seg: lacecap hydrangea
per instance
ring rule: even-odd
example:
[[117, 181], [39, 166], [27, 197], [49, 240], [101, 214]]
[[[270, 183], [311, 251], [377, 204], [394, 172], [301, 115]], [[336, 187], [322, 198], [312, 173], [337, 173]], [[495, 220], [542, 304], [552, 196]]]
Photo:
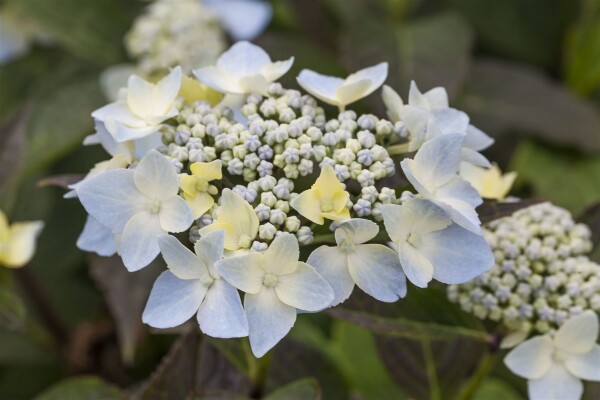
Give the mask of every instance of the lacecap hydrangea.
[[[182, 82], [192, 81], [178, 66], [156, 84], [132, 75], [118, 100], [92, 113], [98, 131], [86, 139], [86, 144], [101, 144], [113, 158], [97, 165], [69, 194], [78, 197], [90, 216], [77, 244], [83, 249], [106, 256], [118, 253], [129, 271], [140, 270], [161, 254], [169, 268], [155, 282], [142, 320], [159, 329], [180, 325], [196, 314], [201, 331], [215, 337], [248, 337], [255, 356], [262, 356], [287, 334], [294, 324], [298, 311], [315, 312], [339, 304], [349, 297], [355, 286], [382, 302], [395, 302], [406, 295], [406, 279], [422, 289], [432, 280], [450, 284], [464, 283], [487, 271], [494, 263], [493, 254], [482, 233], [476, 207], [483, 202], [477, 191], [458, 174], [462, 162], [487, 167], [491, 165], [479, 152], [493, 141], [470, 123], [467, 114], [449, 107], [446, 91], [439, 87], [423, 94], [412, 84], [407, 105], [387, 88], [388, 118], [351, 111], [347, 106], [379, 89], [389, 73], [384, 62], [339, 79], [304, 69], [297, 81], [309, 94], [283, 87], [275, 81], [289, 70], [294, 58], [274, 62], [262, 48], [240, 41], [219, 57], [215, 66], [196, 69], [193, 74], [202, 83], [225, 94], [226, 103], [212, 104], [199, 96], [182, 95]], [[402, 191], [385, 183], [404, 176], [411, 189]], [[187, 232], [190, 241], [180, 242], [172, 233]], [[333, 114], [314, 97], [339, 109]], [[311, 252], [306, 259], [299, 257], [302, 246]], [[399, 155], [408, 150], [417, 152], [411, 158]]]

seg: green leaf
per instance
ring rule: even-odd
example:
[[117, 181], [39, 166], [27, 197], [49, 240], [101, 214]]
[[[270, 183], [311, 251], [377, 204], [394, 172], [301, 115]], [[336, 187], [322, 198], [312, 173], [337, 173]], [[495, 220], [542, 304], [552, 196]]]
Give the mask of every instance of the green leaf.
[[457, 14], [445, 13], [417, 19], [406, 24], [398, 25], [378, 15], [371, 15], [362, 13], [359, 24], [350, 24], [342, 34], [342, 56], [349, 69], [356, 70], [384, 61], [389, 62], [388, 84], [396, 89], [402, 96], [406, 96], [411, 79], [415, 81], [423, 91], [436, 86], [444, 86], [451, 95], [456, 93], [464, 81], [470, 61], [470, 54], [473, 42], [473, 37], [468, 25]]
[[26, 313], [25, 305], [23, 303], [20, 297], [7, 287], [0, 287], [0, 327], [9, 330], [19, 330], [23, 329], [25, 321]]
[[565, 42], [565, 48], [564, 57], [566, 81], [571, 88], [582, 95], [588, 95], [600, 85], [600, 2], [596, 0], [588, 0], [583, 2], [580, 21], [574, 25], [569, 33]]
[[321, 391], [318, 383], [315, 379], [309, 378], [307, 379], [303, 379], [286, 385], [275, 390], [265, 397], [264, 400], [321, 400]]
[[518, 147], [511, 164], [511, 169], [518, 172], [518, 184], [525, 183], [533, 189], [533, 194], [546, 199], [577, 214], [586, 206], [600, 199], [600, 157], [587, 157], [558, 150], [530, 141], [524, 141]]
[[28, 129], [28, 141], [24, 174], [28, 175], [34, 172], [38, 171], [59, 159], [70, 151], [80, 146], [84, 137], [93, 132], [93, 120], [89, 114], [103, 104], [103, 98], [99, 86], [97, 77], [94, 73], [86, 76], [73, 77], [66, 83], [55, 90], [40, 98], [33, 104], [31, 112], [32, 116]]
[[515, 400], [519, 400], [524, 399], [521, 394], [505, 382], [499, 379], [491, 377], [482, 382], [482, 384], [473, 396], [473, 400], [504, 400], [508, 399]]
[[132, 13], [138, 6], [133, 2], [127, 2], [115, 0], [96, 0], [83, 2], [79, 0], [29, 0], [17, 2], [21, 12], [34, 20], [58, 42], [74, 54], [84, 59], [105, 65], [117, 63], [125, 58], [122, 42], [124, 35], [130, 26]]
[[91, 377], [80, 377], [66, 380], [58, 383], [52, 386], [41, 394], [35, 397], [35, 400], [120, 400], [125, 399], [124, 394], [117, 388], [105, 382], [98, 378], [89, 376]]
[[388, 336], [406, 338], [414, 340], [453, 340], [458, 336], [468, 338], [486, 343], [493, 341], [493, 337], [484, 331], [454, 326], [423, 322], [416, 321], [404, 318], [389, 318], [377, 316], [364, 312], [358, 311], [346, 310], [342, 308], [338, 308], [327, 312], [332, 316], [358, 325], [376, 333]]
[[15, 201], [14, 197], [16, 193], [16, 186], [18, 182], [19, 172], [22, 167], [26, 143], [26, 127], [31, 109], [30, 107], [24, 107], [8, 120], [4, 121], [3, 125], [0, 129], [0, 208], [7, 212], [9, 204]]
[[534, 69], [497, 60], [478, 60], [473, 66], [463, 93], [457, 100], [457, 106], [467, 112], [475, 125], [495, 137], [508, 133], [519, 133], [532, 135], [546, 141], [587, 152], [600, 152], [600, 116], [592, 105], [581, 100]]
[[576, 10], [577, 2], [560, 0], [461, 0], [452, 0], [451, 2], [473, 26], [477, 32], [478, 40], [483, 48], [491, 53], [540, 66], [553, 67], [560, 54], [562, 38], [566, 23]]

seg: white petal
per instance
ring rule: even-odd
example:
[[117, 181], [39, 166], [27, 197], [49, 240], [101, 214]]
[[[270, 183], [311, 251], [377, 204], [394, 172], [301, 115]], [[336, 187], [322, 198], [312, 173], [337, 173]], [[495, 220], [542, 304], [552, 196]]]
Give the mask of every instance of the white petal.
[[130, 170], [119, 169], [105, 172], [90, 179], [87, 179], [77, 186], [76, 192], [79, 199], [89, 214], [103, 225], [108, 227], [114, 232], [122, 232], [126, 224], [133, 215], [145, 209], [147, 199], [137, 188], [134, 183], [134, 172]]
[[494, 143], [494, 139], [489, 136], [479, 129], [472, 125], [467, 126], [467, 134], [464, 145], [466, 147], [473, 150], [480, 151], [485, 149], [489, 147]]
[[365, 243], [374, 238], [379, 233], [379, 226], [375, 223], [369, 220], [363, 219], [355, 218], [341, 222], [335, 232], [335, 238], [338, 245], [346, 238], [355, 244], [360, 244]]
[[[411, 134], [411, 142], [416, 137], [421, 138], [425, 137], [428, 125], [430, 120], [433, 119], [433, 114], [424, 108], [411, 105], [406, 105], [399, 110], [401, 119], [404, 123], [406, 127]], [[411, 149], [412, 152], [417, 149]], [[421, 142], [417, 148], [422, 144]]]
[[390, 86], [384, 84], [382, 91], [382, 98], [384, 103], [386, 107], [388, 116], [392, 122], [396, 122], [401, 120], [400, 111], [404, 105], [402, 99], [397, 92], [393, 90]]
[[294, 60], [294, 57], [290, 57], [288, 60], [275, 62], [264, 67], [261, 71], [261, 73], [265, 78], [267, 82], [273, 82], [277, 80], [282, 76], [287, 73], [293, 64]]
[[436, 111], [433, 113], [435, 117], [435, 122], [443, 134], [460, 133], [466, 134], [467, 129], [469, 124], [469, 118], [467, 114], [461, 111], [451, 108], [445, 108]]
[[302, 262], [298, 262], [295, 272], [285, 275], [280, 275], [275, 289], [277, 295], [281, 301], [290, 306], [306, 311], [316, 311], [321, 310], [329, 306], [334, 298], [333, 290], [326, 280], [318, 274], [314, 268], [307, 264]]
[[165, 116], [169, 115], [171, 110], [180, 90], [182, 78], [182, 70], [180, 66], [177, 66], [170, 71], [169, 74], [159, 81], [155, 86], [152, 101], [153, 109], [155, 116]]
[[279, 275], [289, 274], [295, 271], [297, 267], [300, 255], [298, 242], [295, 236], [291, 234], [285, 233], [276, 237], [264, 253], [264, 260], [263, 267], [265, 271]]
[[208, 290], [205, 298], [198, 311], [197, 317], [201, 330], [206, 334], [213, 337], [223, 338], [244, 337], [248, 335], [248, 324], [237, 289], [230, 285], [222, 279], [216, 279]]
[[434, 270], [432, 265], [426, 257], [409, 244], [402, 242], [399, 245], [399, 257], [402, 268], [408, 280], [418, 287], [425, 288], [432, 279]]
[[371, 85], [371, 81], [368, 79], [361, 79], [363, 80], [354, 81], [349, 83], [345, 83], [336, 90], [336, 98], [339, 105], [346, 105], [354, 102], [364, 97], [366, 97]]
[[169, 269], [174, 275], [180, 279], [198, 279], [207, 274], [208, 274], [207, 266], [193, 253], [188, 249], [174, 237], [169, 235], [163, 235], [158, 240], [160, 251]]
[[263, 288], [258, 294], [246, 294], [244, 300], [244, 306], [248, 322], [250, 343], [253, 354], [257, 357], [261, 357], [278, 343], [282, 338], [286, 336], [294, 324], [296, 319], [296, 309], [287, 305], [280, 301], [273, 288]]
[[528, 380], [528, 392], [530, 400], [576, 400], [580, 399], [583, 393], [583, 385], [581, 381], [573, 376], [560, 364], [553, 364], [548, 372], [541, 379]]
[[399, 205], [385, 204], [380, 207], [386, 231], [393, 242], [405, 241], [410, 233], [410, 227], [414, 224], [415, 216], [408, 208]]
[[461, 163], [469, 163], [478, 166], [486, 168], [490, 168], [492, 165], [488, 159], [480, 153], [474, 150], [464, 147], [461, 150]]
[[263, 75], [259, 73], [248, 75], [240, 78], [238, 83], [240, 88], [243, 90], [243, 93], [258, 93], [263, 95], [267, 95], [268, 89], [268, 83]]
[[107, 128], [119, 143], [141, 139], [158, 132], [161, 127], [158, 125], [153, 125], [141, 120], [135, 123], [136, 126], [128, 125], [120, 121], [108, 119], [110, 120], [103, 120]]
[[[132, 128], [142, 128], [147, 127], [147, 123], [138, 116], [132, 113], [126, 102], [122, 101], [118, 101], [104, 106], [91, 113], [92, 117], [103, 122], [116, 121]], [[112, 129], [108, 129], [111, 134], [117, 139], [116, 132]]]
[[161, 202], [159, 216], [161, 227], [167, 232], [180, 232], [184, 231], [190, 227], [194, 220], [192, 212], [187, 203], [183, 198], [177, 195], [172, 195], [171, 197]]
[[101, 256], [108, 257], [116, 253], [116, 247], [114, 235], [110, 229], [104, 226], [91, 216], [88, 216], [84, 228], [77, 241], [77, 247], [82, 250], [89, 252], [94, 252]]
[[197, 311], [208, 289], [197, 280], [184, 280], [177, 278], [171, 271], [164, 271], [157, 279], [154, 284], [142, 317], [143, 322], [155, 328], [171, 328], [182, 324], [191, 318]]
[[178, 193], [179, 186], [179, 182], [175, 168], [162, 154], [155, 150], [151, 150], [143, 158], [135, 169], [134, 180], [136, 187], [145, 195], [151, 199], [160, 200], [165, 200]]
[[271, 63], [269, 55], [260, 47], [246, 41], [241, 41], [236, 43], [228, 50], [221, 55], [217, 62], [217, 67], [233, 77], [234, 79], [238, 80], [246, 76], [259, 74], [262, 68]]
[[119, 251], [125, 266], [130, 272], [139, 270], [145, 267], [156, 258], [160, 251], [158, 243], [158, 238], [165, 234], [161, 227], [157, 216], [144, 212], [140, 212], [130, 219], [126, 225], [121, 238]]
[[32, 222], [26, 222], [14, 223], [9, 229], [9, 241], [7, 245], [2, 242], [2, 247], [4, 247], [0, 253], [0, 265], [3, 264], [9, 267], [21, 267], [28, 263], [34, 255], [36, 247], [36, 241], [44, 226], [44, 222], [40, 221], [34, 221]]
[[592, 311], [587, 311], [581, 314], [571, 317], [565, 321], [558, 330], [554, 339], [555, 345], [559, 348], [569, 353], [578, 354], [583, 354], [588, 352], [595, 344], [597, 340], [599, 332], [599, 324], [597, 315]]
[[373, 92], [382, 85], [385, 81], [387, 77], [388, 73], [388, 62], [383, 62], [376, 65], [362, 69], [348, 76], [344, 83], [344, 87], [348, 84], [353, 83], [364, 80], [370, 81], [369, 87], [363, 92], [361, 97], [367, 96]]
[[137, 139], [133, 142], [134, 152], [135, 158], [142, 159], [146, 154], [152, 150], [155, 150], [163, 146], [162, 139], [162, 134], [159, 130], [148, 134], [141, 138]]
[[453, 133], [437, 137], [425, 143], [418, 151], [414, 158], [416, 163], [416, 167], [413, 172], [416, 178], [424, 185], [428, 187], [437, 187], [447, 182], [455, 176], [458, 171], [460, 163], [460, 151], [465, 136], [462, 134], [455, 134]]
[[472, 186], [465, 180], [459, 176], [454, 176], [452, 179], [442, 186], [439, 187], [435, 195], [436, 200], [445, 201], [448, 199], [453, 199], [462, 201], [474, 208], [480, 205], [483, 201], [480, 195], [474, 187]]
[[251, 1], [245, 0], [230, 0], [226, 1], [220, 0], [205, 0], [204, 4], [216, 13], [227, 31], [234, 41], [247, 40], [252, 40], [261, 34], [269, 23], [271, 19], [273, 11], [271, 6], [268, 2], [255, 0]]
[[202, 68], [193, 71], [194, 75], [204, 84], [220, 92], [237, 93], [242, 93], [237, 83], [237, 80], [227, 74], [217, 67], [210, 66]]
[[528, 332], [522, 331], [516, 331], [510, 333], [503, 338], [500, 344], [500, 349], [508, 349], [512, 348], [526, 340], [528, 336]]
[[568, 371], [575, 376], [581, 379], [593, 381], [600, 381], [600, 345], [595, 344], [590, 351], [586, 353], [568, 356], [565, 360], [564, 364]]
[[153, 114], [153, 97], [154, 85], [151, 83], [136, 75], [131, 75], [128, 80], [127, 100], [127, 104], [130, 110], [138, 117], [142, 119]]
[[317, 272], [329, 283], [333, 290], [334, 296], [333, 300], [330, 305], [332, 307], [348, 299], [351, 294], [354, 287], [355, 283], [350, 274], [348, 267], [347, 256], [336, 247], [321, 246], [311, 253], [307, 261], [308, 264], [314, 267]]
[[409, 97], [408, 101], [411, 106], [418, 106], [423, 108], [429, 110], [429, 104], [426, 97], [422, 93], [418, 88], [417, 83], [411, 80], [409, 91]]
[[415, 198], [404, 202], [401, 207], [403, 207], [411, 217], [403, 218], [410, 232], [414, 232], [423, 235], [433, 232], [442, 230], [451, 224], [451, 222], [445, 213], [444, 210], [434, 203], [428, 200]]
[[537, 336], [523, 342], [508, 353], [504, 360], [505, 365], [515, 374], [527, 379], [539, 379], [545, 376], [549, 371], [553, 363], [552, 358], [554, 347], [551, 340], [548, 336]]
[[302, 88], [315, 97], [329, 104], [337, 105], [336, 92], [339, 87], [344, 83], [343, 79], [335, 77], [323, 75], [310, 70], [305, 69], [300, 72], [297, 78], [298, 83]]
[[429, 104], [431, 110], [433, 111], [441, 109], [448, 108], [449, 104], [448, 95], [444, 87], [436, 87], [423, 94], [425, 98]]
[[247, 293], [258, 293], [263, 285], [263, 281], [265, 273], [261, 266], [263, 262], [264, 256], [259, 253], [249, 253], [245, 255], [229, 257], [219, 261], [215, 265], [218, 272], [222, 278], [235, 287]]
[[355, 251], [348, 256], [349, 270], [353, 279], [360, 288], [365, 292], [378, 300], [385, 302], [393, 302], [406, 295], [407, 290], [406, 283], [406, 278], [399, 261], [399, 257], [397, 253], [391, 249], [385, 246], [377, 244], [366, 244], [356, 246]]
[[432, 263], [434, 270], [433, 277], [440, 282], [450, 284], [457, 284], [464, 283], [480, 275], [490, 269], [494, 264], [493, 254], [489, 246], [482, 236], [473, 233], [455, 224], [453, 224], [442, 230], [436, 231], [421, 237], [421, 244], [417, 249]]
[[443, 209], [451, 220], [462, 227], [477, 235], [481, 235], [480, 221], [477, 213], [474, 207], [467, 203], [459, 200], [451, 199], [445, 199], [442, 201], [435, 201], [435, 203]]
[[218, 271], [216, 270], [215, 263], [223, 258], [224, 249], [225, 231], [214, 231], [204, 235], [195, 243], [194, 248], [197, 257], [201, 259], [207, 267], [213, 277], [219, 277]]

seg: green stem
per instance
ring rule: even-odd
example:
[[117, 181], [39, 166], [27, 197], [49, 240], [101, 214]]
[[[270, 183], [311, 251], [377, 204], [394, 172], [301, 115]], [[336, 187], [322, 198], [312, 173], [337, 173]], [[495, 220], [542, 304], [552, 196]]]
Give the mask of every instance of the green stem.
[[243, 340], [243, 346], [248, 365], [248, 373], [251, 387], [250, 392], [250, 397], [254, 399], [259, 399], [263, 397], [266, 378], [270, 362], [271, 353], [269, 352], [261, 358], [256, 358], [253, 354], [250, 347], [249, 340]]
[[311, 244], [335, 244], [335, 238], [333, 233], [329, 233], [331, 234], [326, 234], [318, 235], [314, 236], [313, 241]]
[[423, 353], [426, 364], [426, 370], [429, 382], [430, 392], [430, 396], [431, 400], [441, 400], [441, 393], [437, 374], [435, 360], [432, 353], [431, 344], [429, 340], [421, 341]]
[[477, 390], [484, 379], [490, 372], [493, 368], [497, 357], [496, 357], [498, 353], [493, 354], [486, 352], [480, 362], [476, 370], [473, 375], [469, 381], [463, 388], [458, 396], [458, 400], [468, 400], [472, 399]]

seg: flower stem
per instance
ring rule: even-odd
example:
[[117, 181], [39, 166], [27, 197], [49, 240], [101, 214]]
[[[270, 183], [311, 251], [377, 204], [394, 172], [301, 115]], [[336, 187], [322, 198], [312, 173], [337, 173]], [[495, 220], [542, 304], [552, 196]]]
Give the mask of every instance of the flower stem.
[[435, 360], [432, 353], [431, 344], [429, 340], [421, 340], [422, 349], [423, 353], [426, 364], [426, 370], [429, 382], [430, 394], [431, 400], [441, 400], [441, 393], [437, 374]]
[[388, 153], [390, 156], [404, 154], [409, 152], [408, 147], [408, 143], [404, 143], [400, 144], [394, 145], [388, 147], [387, 149]]
[[248, 366], [248, 374], [251, 386], [250, 391], [250, 397], [254, 399], [259, 399], [263, 397], [265, 387], [265, 383], [270, 362], [271, 353], [269, 352], [261, 358], [256, 358], [253, 354], [250, 347], [249, 340], [243, 340], [243, 346]]
[[334, 244], [335, 242], [335, 238], [333, 233], [328, 233], [330, 234], [326, 234], [318, 235], [314, 236], [313, 241], [311, 244]]
[[463, 388], [457, 398], [459, 400], [468, 400], [472, 399], [477, 390], [484, 379], [488, 375], [492, 369], [496, 361], [498, 353], [492, 354], [490, 352], [486, 352], [480, 362], [476, 370], [473, 375], [469, 381]]

